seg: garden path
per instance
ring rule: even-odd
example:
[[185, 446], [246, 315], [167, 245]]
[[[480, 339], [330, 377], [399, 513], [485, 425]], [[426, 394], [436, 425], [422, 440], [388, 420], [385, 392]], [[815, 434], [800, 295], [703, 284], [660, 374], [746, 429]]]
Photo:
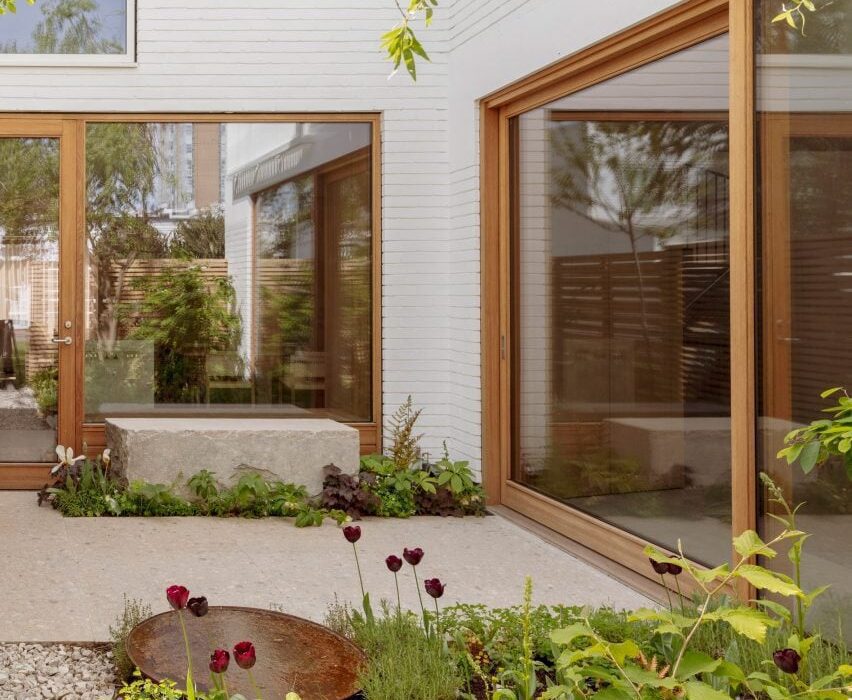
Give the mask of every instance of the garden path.
[[[296, 529], [290, 520], [257, 520], [202, 518], [123, 518], [69, 519], [46, 507], [37, 509], [33, 492], [0, 492], [0, 641], [107, 641], [110, 624], [121, 610], [123, 593], [151, 604], [155, 612], [166, 609], [165, 588], [174, 582], [186, 585], [194, 595], [206, 595], [211, 603], [274, 607], [320, 621], [333, 598], [354, 602], [361, 596], [351, 548], [333, 522], [318, 528]], [[358, 546], [365, 582], [373, 600], [395, 598], [393, 579], [383, 561], [389, 553], [401, 554], [403, 546], [424, 548], [426, 556], [418, 569], [420, 579], [437, 576], [448, 585], [443, 604], [459, 601], [501, 606], [519, 603], [526, 574], [534, 576], [536, 603], [611, 604], [619, 608], [649, 604], [646, 598], [606, 574], [500, 516], [467, 519], [419, 517], [408, 520], [366, 519], [360, 523], [364, 534]], [[418, 604], [409, 566], [399, 574], [404, 604], [414, 609]]]

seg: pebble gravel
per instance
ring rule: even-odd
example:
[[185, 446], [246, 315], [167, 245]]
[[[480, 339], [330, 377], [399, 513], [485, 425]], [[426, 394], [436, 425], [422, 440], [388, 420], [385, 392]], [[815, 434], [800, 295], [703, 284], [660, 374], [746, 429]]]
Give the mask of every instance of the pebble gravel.
[[104, 649], [57, 644], [1, 643], [0, 648], [0, 700], [107, 700], [115, 697], [115, 678], [111, 652]]

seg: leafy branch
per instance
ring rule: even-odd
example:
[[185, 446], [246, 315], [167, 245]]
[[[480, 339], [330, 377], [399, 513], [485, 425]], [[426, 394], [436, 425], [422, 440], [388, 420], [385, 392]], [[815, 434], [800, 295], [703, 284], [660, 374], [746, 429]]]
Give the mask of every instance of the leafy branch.
[[788, 8], [785, 2], [782, 5], [782, 11], [772, 19], [772, 23], [785, 22], [792, 28], [799, 29], [804, 36], [805, 30], [806, 16], [804, 11], [805, 9], [812, 13], [818, 11], [812, 0], [793, 0], [792, 5]]
[[[17, 0], [0, 0], [0, 15], [8, 13], [16, 13], [17, 9]], [[32, 6], [35, 2], [35, 0], [27, 0], [25, 1]]]
[[438, 4], [438, 0], [409, 0], [408, 9], [404, 9], [399, 0], [394, 0], [402, 18], [400, 23], [395, 26], [381, 37], [381, 48], [386, 51], [388, 59], [393, 63], [393, 71], [391, 75], [395, 74], [403, 62], [412, 79], [416, 81], [416, 56], [428, 61], [431, 60], [415, 34], [412, 24], [422, 12], [425, 16], [425, 26], [430, 27], [433, 17], [434, 9]]

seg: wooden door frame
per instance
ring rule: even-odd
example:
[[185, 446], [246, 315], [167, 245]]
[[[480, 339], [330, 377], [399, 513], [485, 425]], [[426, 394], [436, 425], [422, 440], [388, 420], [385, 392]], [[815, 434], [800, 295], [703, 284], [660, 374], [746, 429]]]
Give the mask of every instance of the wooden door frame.
[[[57, 345], [57, 368], [59, 372], [56, 437], [58, 444], [73, 446], [77, 438], [76, 413], [76, 355], [81, 336], [76, 323], [77, 288], [75, 283], [78, 251], [76, 231], [77, 217], [74, 179], [77, 157], [77, 132], [73, 124], [58, 118], [42, 116], [31, 119], [0, 120], [0, 138], [48, 138], [57, 140], [59, 147], [59, 254], [57, 276], [59, 330], [73, 338], [72, 346]], [[53, 463], [0, 463], [0, 489], [15, 489], [41, 487], [47, 480]], [[63, 327], [68, 323], [73, 324], [67, 330]]]
[[[626, 576], [654, 577], [643, 551], [648, 541], [581, 512], [511, 480], [512, 454], [512, 367], [516, 333], [512, 326], [512, 277], [511, 192], [513, 180], [510, 165], [512, 145], [510, 119], [565, 96], [728, 32], [736, 10], [725, 0], [688, 0], [483, 98], [480, 103], [480, 168], [482, 340], [483, 478], [489, 502], [516, 510], [582, 545], [611, 559]], [[740, 491], [741, 483], [755, 480], [746, 474], [754, 465], [753, 428], [748, 435], [732, 435], [734, 473], [732, 491], [735, 528], [754, 527], [754, 490]], [[732, 337], [754, 297], [742, 268], [735, 283], [732, 268]], [[732, 421], [747, 422], [748, 394], [754, 387], [752, 355], [749, 366], [737, 374], [750, 380], [735, 389], [732, 367]], [[753, 239], [751, 228], [731, 229], [731, 259]], [[742, 128], [737, 127], [738, 136], [730, 145], [732, 159], [743, 137]], [[731, 184], [732, 209], [743, 196]], [[732, 55], [731, 72], [742, 70]], [[748, 211], [738, 203], [737, 216]], [[732, 352], [732, 363], [743, 358]], [[736, 167], [746, 167], [744, 158]], [[734, 124], [733, 105], [729, 116]], [[737, 312], [733, 307], [737, 296]]]
[[[68, 370], [60, 373], [58, 441], [80, 452], [85, 448], [91, 456], [98, 453], [106, 446], [103, 423], [85, 423], [82, 383], [84, 375], [85, 321], [83, 285], [85, 260], [86, 192], [85, 151], [86, 126], [90, 123], [123, 122], [213, 123], [363, 123], [370, 126], [371, 142], [368, 148], [370, 159], [372, 231], [372, 421], [350, 424], [360, 431], [362, 451], [373, 452], [381, 449], [383, 426], [382, 366], [382, 116], [377, 112], [196, 113], [190, 112], [91, 113], [85, 112], [50, 113], [8, 113], [0, 113], [0, 136], [56, 137], [60, 139], [60, 278], [60, 321], [72, 321], [73, 346], [60, 346], [60, 353]], [[51, 465], [37, 464], [0, 465], [0, 489], [36, 489], [45, 484]]]

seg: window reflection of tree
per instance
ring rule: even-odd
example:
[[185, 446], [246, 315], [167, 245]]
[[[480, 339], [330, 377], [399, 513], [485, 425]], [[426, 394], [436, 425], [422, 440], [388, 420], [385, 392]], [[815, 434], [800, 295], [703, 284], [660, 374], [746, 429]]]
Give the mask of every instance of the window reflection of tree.
[[97, 0], [41, 0], [40, 7], [42, 18], [34, 29], [25, 46], [21, 46], [17, 40], [10, 41], [0, 46], [0, 53], [12, 54], [21, 53], [50, 54], [119, 54], [125, 51], [124, 43], [113, 37], [108, 36], [103, 18], [106, 10]]
[[[651, 369], [653, 345], [648, 318], [648, 294], [640, 251], [640, 241], [651, 238], [653, 250], [668, 240], [706, 227], [715, 217], [697, 205], [708, 183], [706, 174], [712, 171], [727, 148], [727, 125], [722, 121], [644, 120], [555, 121], [550, 133], [552, 161], [551, 180], [551, 200], [554, 207], [567, 209], [592, 222], [599, 229], [625, 235], [635, 271], [644, 359], [636, 364]], [[656, 377], [652, 371], [647, 378], [652, 387]]]

